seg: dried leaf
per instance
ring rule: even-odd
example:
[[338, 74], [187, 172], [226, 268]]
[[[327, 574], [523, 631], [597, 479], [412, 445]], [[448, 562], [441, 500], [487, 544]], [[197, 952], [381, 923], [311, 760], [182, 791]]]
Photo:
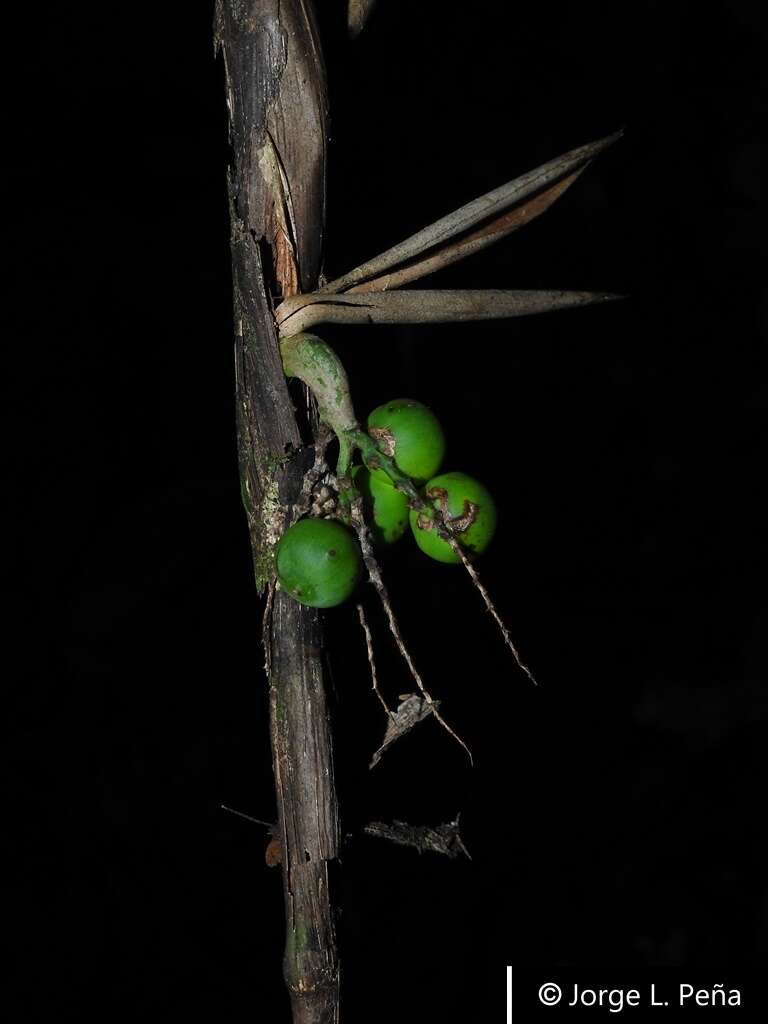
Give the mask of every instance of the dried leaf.
[[436, 701], [430, 705], [424, 697], [416, 693], [404, 696], [395, 713], [391, 711], [382, 745], [374, 754], [369, 766], [370, 769], [378, 763], [386, 749], [431, 714], [440, 703]]
[[621, 131], [568, 152], [479, 197], [421, 230], [412, 236], [322, 287], [322, 293], [341, 293], [361, 283], [418, 258], [434, 247], [440, 247], [485, 221], [494, 220], [511, 207], [568, 175], [603, 151], [622, 135]]
[[390, 825], [379, 822], [373, 822], [363, 828], [366, 834], [387, 840], [399, 845], [411, 846], [421, 853], [426, 851], [440, 854], [453, 859], [462, 854], [471, 860], [472, 859], [461, 838], [459, 830], [459, 814], [454, 821], [433, 827], [415, 826], [396, 820]]
[[362, 293], [337, 296], [321, 294], [317, 292], [294, 296], [282, 302], [276, 313], [282, 339], [305, 332], [319, 323], [377, 324], [472, 322], [545, 313], [615, 300], [624, 296], [609, 293], [559, 290], [491, 290], [412, 290]]

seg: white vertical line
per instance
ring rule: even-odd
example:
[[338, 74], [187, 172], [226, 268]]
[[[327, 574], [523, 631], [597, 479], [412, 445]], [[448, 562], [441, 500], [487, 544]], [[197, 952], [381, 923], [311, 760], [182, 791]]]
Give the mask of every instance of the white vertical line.
[[506, 988], [507, 996], [506, 994], [507, 1004], [507, 1024], [512, 1024], [512, 967], [507, 965], [506, 972], [507, 970], [506, 980], [507, 990]]

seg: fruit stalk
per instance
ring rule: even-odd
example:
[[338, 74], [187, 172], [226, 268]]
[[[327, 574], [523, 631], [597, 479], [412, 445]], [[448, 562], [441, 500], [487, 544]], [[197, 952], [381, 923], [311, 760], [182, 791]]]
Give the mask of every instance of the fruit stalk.
[[300, 379], [311, 391], [317, 404], [319, 419], [333, 430], [338, 439], [340, 448], [337, 472], [339, 476], [347, 476], [353, 449], [353, 438], [358, 426], [352, 403], [347, 375], [342, 363], [327, 343], [315, 335], [301, 333], [282, 340], [280, 348], [284, 370], [287, 377]]

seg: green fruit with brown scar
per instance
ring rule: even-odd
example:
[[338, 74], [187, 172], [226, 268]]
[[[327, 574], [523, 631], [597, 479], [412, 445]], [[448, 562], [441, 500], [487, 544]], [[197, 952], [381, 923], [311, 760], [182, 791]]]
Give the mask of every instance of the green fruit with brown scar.
[[457, 563], [461, 561], [448, 542], [439, 536], [435, 512], [441, 514], [446, 527], [450, 529], [456, 541], [469, 553], [479, 554], [487, 548], [493, 537], [496, 528], [497, 514], [494, 500], [483, 484], [466, 474], [458, 472], [450, 472], [431, 478], [423, 490], [427, 507], [424, 511], [411, 510], [409, 518], [412, 531], [418, 545], [425, 554], [432, 558], [445, 563]]
[[380, 451], [393, 459], [397, 468], [418, 483], [428, 480], [441, 466], [445, 449], [445, 441], [443, 431], [434, 413], [426, 406], [415, 400], [402, 398], [393, 400], [373, 410], [367, 420], [368, 433], [373, 437]]

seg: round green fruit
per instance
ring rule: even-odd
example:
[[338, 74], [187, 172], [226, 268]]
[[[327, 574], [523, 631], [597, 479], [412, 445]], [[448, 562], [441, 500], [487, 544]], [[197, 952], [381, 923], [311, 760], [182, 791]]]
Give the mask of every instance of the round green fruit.
[[[469, 552], [479, 554], [487, 548], [494, 535], [497, 519], [496, 506], [488, 490], [479, 482], [466, 474], [458, 472], [449, 472], [435, 477], [428, 482], [424, 490], [427, 505], [441, 512], [447, 525], [452, 528], [456, 541]], [[461, 560], [448, 543], [439, 537], [429, 512], [412, 510], [409, 517], [412, 531], [418, 545], [424, 553], [436, 560], [447, 563], [457, 563]]]
[[352, 478], [362, 495], [368, 524], [375, 541], [381, 544], [392, 544], [402, 537], [407, 527], [409, 510], [407, 498], [402, 492], [396, 489], [382, 472], [371, 473], [363, 466], [356, 466], [352, 472]]
[[281, 588], [302, 604], [319, 608], [327, 608], [341, 604], [351, 596], [360, 578], [362, 563], [359, 547], [352, 532], [337, 521], [314, 518], [306, 518], [298, 521], [285, 532], [277, 546], [276, 559], [277, 573]]
[[439, 422], [432, 411], [420, 402], [409, 399], [396, 399], [376, 408], [367, 419], [368, 430], [382, 452], [393, 458], [398, 469], [418, 483], [428, 480], [441, 466], [445, 449], [445, 438]]

